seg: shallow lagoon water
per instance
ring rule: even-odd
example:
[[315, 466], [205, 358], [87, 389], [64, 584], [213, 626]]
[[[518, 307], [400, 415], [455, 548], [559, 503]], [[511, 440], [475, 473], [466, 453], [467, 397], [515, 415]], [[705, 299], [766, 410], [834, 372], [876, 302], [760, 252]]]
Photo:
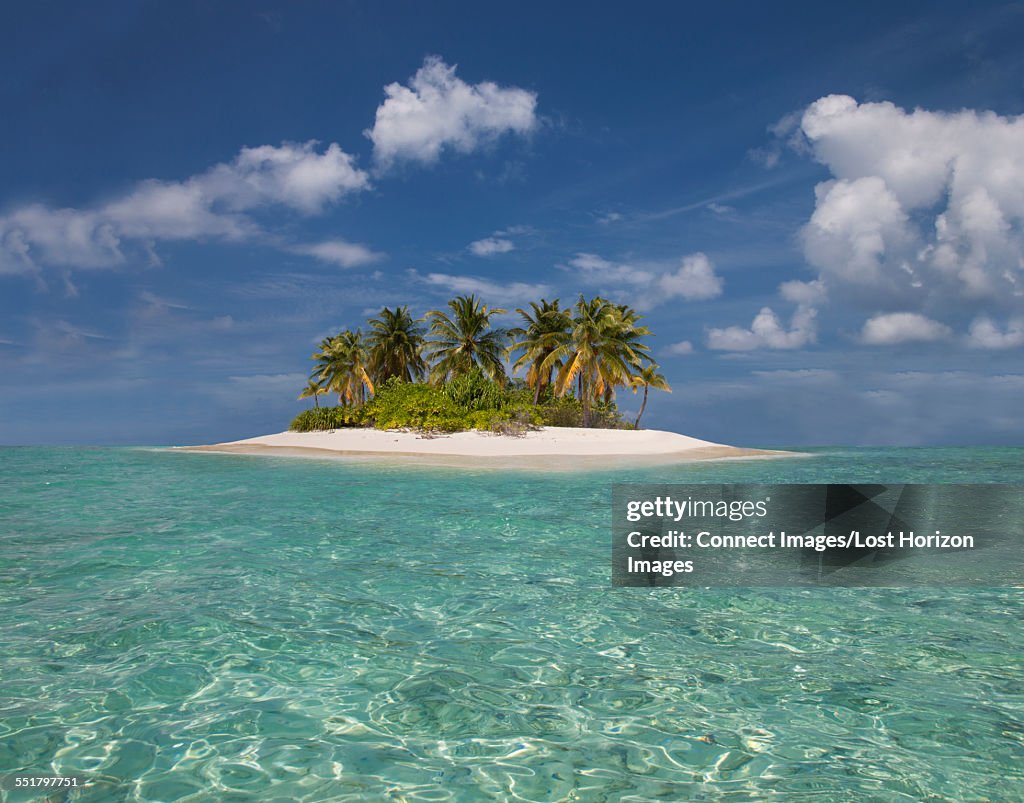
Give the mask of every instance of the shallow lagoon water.
[[1024, 591], [1011, 589], [610, 589], [610, 491], [612, 482], [1024, 482], [1024, 449], [822, 449], [807, 459], [722, 461], [638, 470], [551, 474], [123, 449], [0, 449], [0, 775], [15, 771], [88, 776], [71, 800], [758, 800], [1013, 800], [1024, 796]]

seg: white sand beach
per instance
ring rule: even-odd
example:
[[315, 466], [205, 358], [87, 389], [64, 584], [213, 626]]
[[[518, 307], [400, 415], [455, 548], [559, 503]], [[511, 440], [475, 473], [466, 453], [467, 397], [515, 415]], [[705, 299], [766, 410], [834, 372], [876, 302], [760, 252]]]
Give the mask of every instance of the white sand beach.
[[552, 468], [608, 467], [625, 464], [660, 464], [698, 460], [755, 457], [792, 456], [790, 452], [733, 447], [662, 430], [622, 430], [549, 427], [530, 431], [521, 436], [500, 435], [477, 431], [438, 434], [358, 428], [302, 433], [289, 431], [219, 444], [179, 448], [189, 451], [246, 454], [271, 454], [314, 457], [333, 456], [424, 459], [428, 462], [482, 466]]

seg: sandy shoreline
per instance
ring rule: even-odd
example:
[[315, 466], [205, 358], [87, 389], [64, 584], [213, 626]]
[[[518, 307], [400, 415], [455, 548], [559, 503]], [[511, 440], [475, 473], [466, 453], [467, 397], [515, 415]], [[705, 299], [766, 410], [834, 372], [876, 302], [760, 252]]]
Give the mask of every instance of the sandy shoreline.
[[480, 467], [559, 469], [601, 468], [669, 464], [702, 460], [794, 456], [791, 452], [741, 448], [705, 441], [675, 433], [657, 430], [613, 430], [570, 428], [543, 428], [515, 437], [473, 431], [434, 435], [411, 432], [353, 429], [306, 433], [284, 432], [224, 443], [200, 446], [176, 447], [178, 451], [327, 458], [334, 457], [359, 458]]

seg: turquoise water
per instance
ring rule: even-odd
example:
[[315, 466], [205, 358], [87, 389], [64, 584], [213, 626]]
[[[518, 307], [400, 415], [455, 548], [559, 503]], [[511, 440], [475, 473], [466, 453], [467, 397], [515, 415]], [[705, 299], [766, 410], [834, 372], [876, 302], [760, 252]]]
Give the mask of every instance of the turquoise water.
[[533, 474], [139, 450], [135, 449], [0, 449], [0, 771], [87, 775], [90, 783], [71, 800], [838, 800], [1022, 800], [1024, 792], [1024, 591], [1007, 589], [643, 590], [610, 588], [610, 487], [613, 480], [675, 482], [1024, 482], [1024, 449], [816, 450], [810, 459], [724, 462], [626, 472]]

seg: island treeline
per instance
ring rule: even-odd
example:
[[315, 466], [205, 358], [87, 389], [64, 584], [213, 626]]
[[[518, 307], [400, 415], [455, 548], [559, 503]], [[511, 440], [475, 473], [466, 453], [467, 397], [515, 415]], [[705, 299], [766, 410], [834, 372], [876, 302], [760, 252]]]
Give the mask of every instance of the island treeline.
[[[313, 398], [315, 407], [300, 413], [290, 425], [293, 430], [306, 431], [370, 425], [382, 429], [408, 428], [435, 431], [479, 429], [515, 434], [536, 426], [639, 427], [650, 387], [671, 392], [643, 339], [651, 334], [635, 310], [600, 297], [582, 297], [570, 308], [563, 308], [559, 300], [531, 302], [528, 309], [516, 308], [522, 324], [508, 329], [492, 326], [492, 319], [507, 310], [486, 306], [474, 294], [452, 298], [443, 309], [430, 310], [423, 318], [414, 318], [407, 307], [385, 308], [368, 322], [368, 331], [348, 329], [322, 340], [312, 358], [316, 364], [300, 399]], [[623, 389], [644, 392], [639, 414], [631, 424], [624, 423], [615, 403], [616, 392]], [[338, 406], [320, 407], [319, 396], [337, 393]]]

